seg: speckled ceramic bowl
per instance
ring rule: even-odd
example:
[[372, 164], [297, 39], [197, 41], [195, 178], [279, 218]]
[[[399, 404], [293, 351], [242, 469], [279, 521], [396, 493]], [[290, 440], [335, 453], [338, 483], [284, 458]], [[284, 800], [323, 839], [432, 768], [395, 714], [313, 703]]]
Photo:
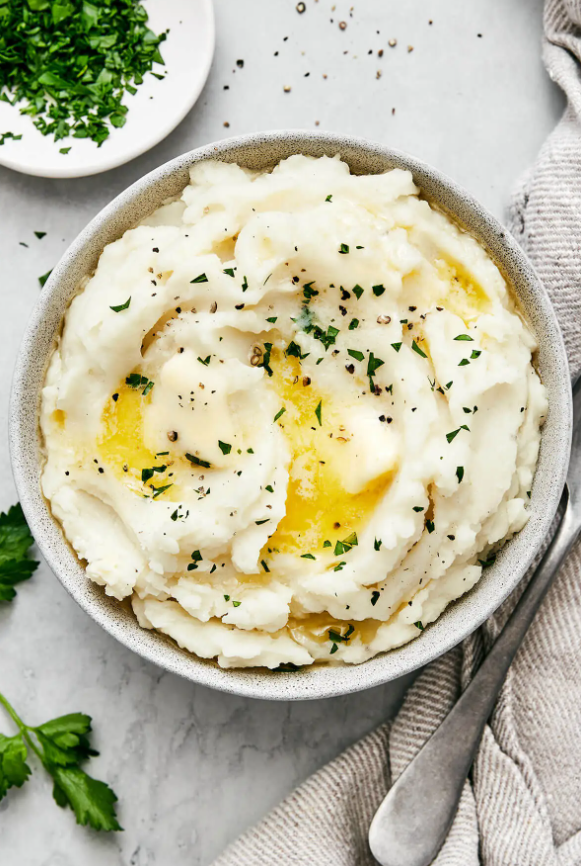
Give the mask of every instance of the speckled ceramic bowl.
[[[420, 667], [456, 645], [491, 615], [522, 578], [547, 534], [562, 491], [569, 454], [572, 415], [569, 373], [562, 337], [547, 294], [519, 246], [506, 230], [461, 188], [435, 170], [413, 158], [382, 145], [336, 135], [293, 131], [248, 135], [209, 145], [175, 158], [132, 185], [96, 216], [65, 253], [43, 290], [26, 331], [16, 365], [10, 412], [10, 440], [13, 469], [21, 502], [35, 539], [53, 571], [78, 604], [120, 642], [163, 668], [210, 687], [252, 697], [283, 700], [327, 697], [357, 691], [389, 681]], [[410, 169], [424, 195], [456, 220], [484, 245], [507, 277], [539, 342], [538, 369], [548, 390], [550, 409], [542, 434], [541, 451], [530, 503], [530, 521], [502, 550], [495, 563], [467, 595], [454, 603], [412, 643], [356, 666], [316, 666], [292, 673], [274, 673], [263, 670], [221, 670], [215, 663], [198, 659], [161, 634], [140, 628], [130, 610], [109, 597], [89, 579], [42, 496], [39, 482], [42, 462], [38, 416], [39, 400], [47, 363], [66, 310], [82, 279], [94, 269], [103, 247], [139, 222], [166, 198], [179, 193], [189, 180], [188, 170], [195, 162], [213, 157], [261, 170], [296, 152], [315, 156], [340, 154], [354, 173], [379, 173], [395, 167]]]

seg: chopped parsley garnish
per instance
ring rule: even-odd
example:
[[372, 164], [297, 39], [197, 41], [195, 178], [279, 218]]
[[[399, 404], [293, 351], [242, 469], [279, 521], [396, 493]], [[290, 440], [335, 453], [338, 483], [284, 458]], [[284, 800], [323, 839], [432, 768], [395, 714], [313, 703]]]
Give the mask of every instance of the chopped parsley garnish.
[[496, 554], [495, 556], [494, 554], [489, 556], [486, 560], [483, 560], [479, 559], [478, 561], [480, 565], [484, 568], [486, 568], [492, 566], [496, 560]]
[[385, 287], [381, 284], [379, 284], [372, 287], [373, 294], [378, 297], [382, 295], [385, 291]]
[[145, 396], [151, 391], [154, 386], [154, 382], [141, 374], [134, 373], [125, 378], [125, 383], [135, 389], [143, 388], [142, 395]]
[[460, 367], [468, 365], [471, 362], [467, 359], [463, 359], [459, 362], [458, 366]]
[[424, 511], [424, 507], [420, 506], [414, 506], [413, 508], [414, 512], [420, 512]]
[[162, 473], [166, 471], [167, 467], [168, 466], [164, 465], [163, 466], [147, 468], [143, 468], [141, 472], [141, 477], [142, 483], [146, 483], [148, 481], [153, 477], [154, 473]]
[[462, 429], [466, 430], [470, 432], [468, 425], [462, 425], [455, 430], [451, 432], [446, 434], [447, 443], [451, 443], [459, 433]]
[[202, 359], [202, 358], [198, 356], [197, 360], [202, 364], [205, 366], [208, 366], [211, 360], [211, 355], [209, 355], [204, 359]]
[[348, 254], [350, 250], [349, 249], [349, 245], [342, 243], [341, 242], [339, 252], [341, 254]]
[[315, 414], [317, 418], [320, 427], [321, 425], [322, 427], [322, 399], [317, 406], [315, 410]]
[[334, 551], [334, 555], [336, 556], [347, 553], [351, 550], [353, 546], [358, 546], [358, 540], [356, 532], [353, 532], [342, 541], [337, 541], [335, 545]]
[[273, 324], [276, 323], [278, 317], [277, 316], [267, 317], [266, 321]]
[[354, 626], [350, 623], [344, 636], [333, 629], [329, 629], [328, 634], [329, 640], [335, 644], [342, 642], [348, 643], [351, 637], [355, 630]]
[[39, 239], [41, 239], [45, 237], [47, 233], [43, 231], [34, 231], [35, 236]]
[[418, 621], [413, 624], [421, 631], [425, 630], [424, 629], [424, 626], [421, 621]]
[[277, 413], [274, 417], [273, 422], [273, 423], [277, 421], [286, 411], [286, 408], [283, 406]]
[[261, 560], [261, 564], [263, 567], [265, 572], [269, 573], [270, 571], [270, 570], [265, 560]]
[[380, 367], [384, 365], [384, 361], [380, 359], [375, 357], [372, 351], [369, 356], [367, 370], [367, 374], [369, 378], [370, 391], [374, 392], [375, 388], [375, 384], [373, 380], [376, 370]]
[[195, 465], [199, 466], [203, 468], [211, 468], [210, 462], [201, 459], [192, 454], [186, 453], [185, 458]]
[[220, 449], [224, 455], [226, 455], [230, 454], [233, 445], [225, 443], [220, 440], [219, 439], [218, 444]]
[[453, 339], [456, 341], [473, 341], [473, 338], [466, 334], [460, 334]]
[[127, 299], [124, 304], [119, 304], [118, 306], [114, 307], [109, 307], [110, 310], [113, 310], [114, 313], [120, 313], [122, 309], [123, 310], [127, 310], [129, 309], [129, 305], [131, 302], [131, 294]]
[[264, 354], [263, 352], [261, 363], [258, 364], [257, 367], [263, 367], [267, 373], [270, 378], [273, 374], [272, 368], [270, 366], [270, 362], [272, 347], [273, 344], [269, 342], [265, 342], [264, 345]]
[[461, 483], [463, 479], [464, 475], [464, 467], [459, 465], [456, 469], [456, 475], [458, 479], [458, 482]]
[[228, 276], [233, 277], [235, 276], [234, 270], [236, 270], [233, 268], [228, 268], [223, 270], [223, 273]]
[[266, 519], [256, 520], [255, 523], [258, 527], [259, 526], [269, 522], [270, 518], [264, 518]]
[[328, 548], [332, 547], [332, 542], [329, 540], [325, 540], [323, 544], [323, 548]]
[[451, 381], [445, 385], [446, 390], [449, 390], [453, 384], [453, 381]]
[[472, 361], [478, 358], [482, 353], [481, 351], [477, 350], [473, 350], [470, 357]]
[[150, 488], [153, 492], [153, 499], [155, 499], [162, 494], [174, 485], [170, 483], [166, 485], [157, 488], [153, 485], [150, 485]]
[[348, 349], [348, 355], [359, 361], [363, 361], [364, 359], [364, 355], [361, 351]]
[[428, 519], [426, 521], [426, 527], [428, 531], [429, 534], [433, 533], [435, 529], [435, 525], [433, 521]]
[[274, 489], [271, 485], [267, 485], [265, 488], [268, 492], [273, 493], [274, 493]]
[[313, 297], [318, 295], [319, 291], [312, 288], [315, 281], [312, 281], [303, 285], [303, 295], [306, 301], [310, 301]]
[[159, 48], [167, 33], [155, 34], [147, 27], [148, 14], [139, 2], [76, 3], [41, 0], [12, 0], [9, 4], [2, 4], [2, 55], [0, 59], [0, 90], [5, 101], [15, 104], [24, 101], [21, 112], [32, 116], [34, 125], [43, 135], [53, 135], [56, 141], [71, 135], [76, 138], [90, 138], [100, 146], [110, 133], [110, 126], [123, 127], [128, 109], [123, 103], [125, 89], [133, 95], [154, 63], [164, 63]]
[[346, 562], [345, 561], [341, 561], [335, 566], [333, 570], [336, 571], [341, 571], [346, 564]]
[[375, 551], [379, 551], [382, 545], [382, 540], [380, 539], [379, 541], [376, 537], [375, 539], [374, 544], [374, 549]]
[[316, 561], [316, 557], [313, 555], [309, 553], [301, 555], [301, 558], [303, 558]]
[[397, 342], [399, 343], [392, 343], [391, 345], [393, 349], [397, 352], [399, 352], [401, 348], [402, 344], [402, 342]]
[[356, 297], [359, 300], [362, 295], [364, 291], [364, 289], [358, 284], [357, 284], [352, 288], [353, 293]]
[[[22, 140], [22, 134], [14, 134], [11, 130], [0, 134], [0, 146], [4, 145], [6, 140]], [[0, 20], [7, 16], [5, 12], [4, 14], [0, 16]], [[5, 100], [8, 101], [8, 99]]]
[[206, 273], [202, 273], [195, 278], [190, 281], [191, 284], [202, 283], [208, 282], [208, 279]]
[[248, 289], [248, 285], [247, 278], [246, 276], [243, 277], [242, 288], [242, 292], [244, 292]]
[[331, 345], [336, 344], [336, 337], [339, 333], [339, 329], [331, 325], [329, 325], [326, 331], [317, 326], [314, 328], [313, 337], [323, 343], [326, 351]]
[[295, 342], [291, 340], [286, 350], [285, 351], [285, 355], [288, 356], [296, 357], [301, 360], [307, 357], [310, 353], [303, 354], [299, 345]]
[[423, 352], [423, 351], [418, 345], [414, 339], [412, 342], [412, 350], [414, 351], [423, 358], [427, 358], [427, 354]]
[[359, 319], [355, 318], [350, 321], [349, 327], [348, 325], [348, 330], [352, 330], [356, 329], [359, 325], [360, 324]]
[[67, 146], [69, 147], [64, 147], [59, 149], [59, 153], [65, 155], [69, 153], [71, 149], [71, 146]]
[[198, 563], [202, 561], [203, 558], [200, 551], [196, 549], [191, 555], [192, 562], [188, 564], [187, 569], [189, 571], [198, 569]]
[[[52, 272], [52, 269], [51, 269], [43, 275], [39, 277], [38, 276], [38, 281], [41, 287], [44, 287], [45, 284], [49, 278]], [[0, 19], [1, 21], [1, 16]]]
[[375, 606], [380, 597], [380, 592], [376, 590], [372, 592], [371, 599], [371, 606]]
[[330, 194], [326, 197], [325, 202], [331, 202], [332, 200], [332, 194]]
[[240, 606], [242, 602], [240, 601], [233, 600], [232, 603], [232, 604], [234, 607], [238, 607]]

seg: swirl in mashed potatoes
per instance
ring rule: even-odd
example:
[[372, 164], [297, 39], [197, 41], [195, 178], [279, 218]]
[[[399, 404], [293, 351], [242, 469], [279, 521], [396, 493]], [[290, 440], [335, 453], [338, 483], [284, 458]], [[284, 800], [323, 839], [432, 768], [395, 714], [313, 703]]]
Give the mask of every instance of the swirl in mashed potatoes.
[[91, 579], [117, 599], [130, 598], [140, 625], [164, 632], [188, 650], [226, 667], [304, 665], [322, 661], [357, 663], [416, 638], [450, 603], [475, 585], [493, 549], [524, 526], [546, 404], [545, 391], [530, 361], [536, 340], [516, 311], [503, 277], [481, 245], [419, 197], [410, 172], [397, 170], [374, 176], [353, 176], [339, 159], [292, 156], [267, 173], [211, 161], [196, 164], [183, 194], [104, 249], [96, 269], [72, 302], [49, 367], [42, 397], [41, 422], [46, 451], [42, 488]]

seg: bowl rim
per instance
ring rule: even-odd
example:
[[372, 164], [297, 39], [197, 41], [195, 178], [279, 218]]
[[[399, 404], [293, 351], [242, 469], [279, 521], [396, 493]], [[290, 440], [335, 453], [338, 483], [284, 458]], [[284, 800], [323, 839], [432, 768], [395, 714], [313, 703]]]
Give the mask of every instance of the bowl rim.
[[[31, 314], [20, 344], [13, 377], [9, 414], [9, 440], [12, 469], [20, 501], [32, 533], [51, 570], [78, 604], [111, 635], [143, 658], [199, 684], [241, 696], [274, 700], [296, 700], [333, 697], [377, 686], [417, 670], [457, 645], [476, 629], [500, 606], [526, 573], [548, 533], [561, 496], [567, 472], [572, 423], [572, 402], [568, 363], [562, 336], [549, 296], [527, 257], [510, 232], [458, 183], [414, 156], [363, 138], [332, 133], [290, 129], [234, 136], [193, 149], [157, 167], [122, 191], [91, 220], [70, 245], [53, 270]], [[432, 182], [454, 201], [454, 208], [443, 206], [460, 224], [478, 222], [480, 229], [467, 228], [486, 247], [480, 232], [493, 236], [513, 263], [511, 276], [518, 274], [538, 307], [539, 315], [551, 338], [545, 347], [555, 368], [550, 412], [561, 447], [551, 450], [552, 477], [540, 500], [533, 494], [531, 502], [535, 517], [534, 530], [526, 533], [531, 521], [504, 547], [486, 579], [489, 590], [482, 603], [470, 603], [484, 576], [468, 594], [451, 603], [441, 616], [412, 642], [356, 665], [313, 665], [296, 672], [275, 673], [264, 669], [221, 669], [216, 663], [193, 656], [161, 633], [131, 626], [117, 601], [119, 616], [111, 606], [111, 600], [88, 579], [40, 491], [40, 467], [38, 411], [44, 373], [39, 380], [39, 359], [35, 354], [37, 340], [42, 340], [43, 324], [55, 303], [55, 293], [88, 245], [105, 230], [122, 208], [138, 202], [164, 180], [203, 159], [236, 158], [237, 151], [269, 144], [275, 155], [267, 167], [286, 157], [275, 153], [278, 146], [288, 151], [285, 156], [315, 147], [330, 153], [349, 151], [390, 161]], [[511, 544], [518, 546], [518, 563], [503, 574], [502, 567]], [[31, 423], [31, 381], [37, 383], [34, 405], [36, 439]], [[71, 290], [60, 316], [61, 322], [75, 290]], [[45, 349], [44, 371], [51, 352]]]

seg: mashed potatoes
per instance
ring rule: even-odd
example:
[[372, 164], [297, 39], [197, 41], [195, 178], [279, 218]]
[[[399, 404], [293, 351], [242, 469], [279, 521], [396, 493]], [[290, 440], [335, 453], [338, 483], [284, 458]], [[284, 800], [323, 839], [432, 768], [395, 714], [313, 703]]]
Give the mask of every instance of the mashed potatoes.
[[42, 489], [91, 578], [117, 599], [129, 597], [141, 626], [164, 632], [190, 651], [228, 666], [307, 665], [317, 661], [357, 663], [417, 637], [445, 608], [477, 582], [493, 548], [524, 525], [546, 403], [544, 389], [530, 362], [536, 341], [515, 310], [501, 273], [477, 242], [419, 198], [410, 173], [398, 169], [379, 176], [352, 176], [343, 161], [293, 156], [264, 174], [217, 162], [197, 163], [181, 198], [161, 206], [148, 220], [105, 248], [95, 271], [71, 304], [46, 377], [40, 417], [46, 450]]

